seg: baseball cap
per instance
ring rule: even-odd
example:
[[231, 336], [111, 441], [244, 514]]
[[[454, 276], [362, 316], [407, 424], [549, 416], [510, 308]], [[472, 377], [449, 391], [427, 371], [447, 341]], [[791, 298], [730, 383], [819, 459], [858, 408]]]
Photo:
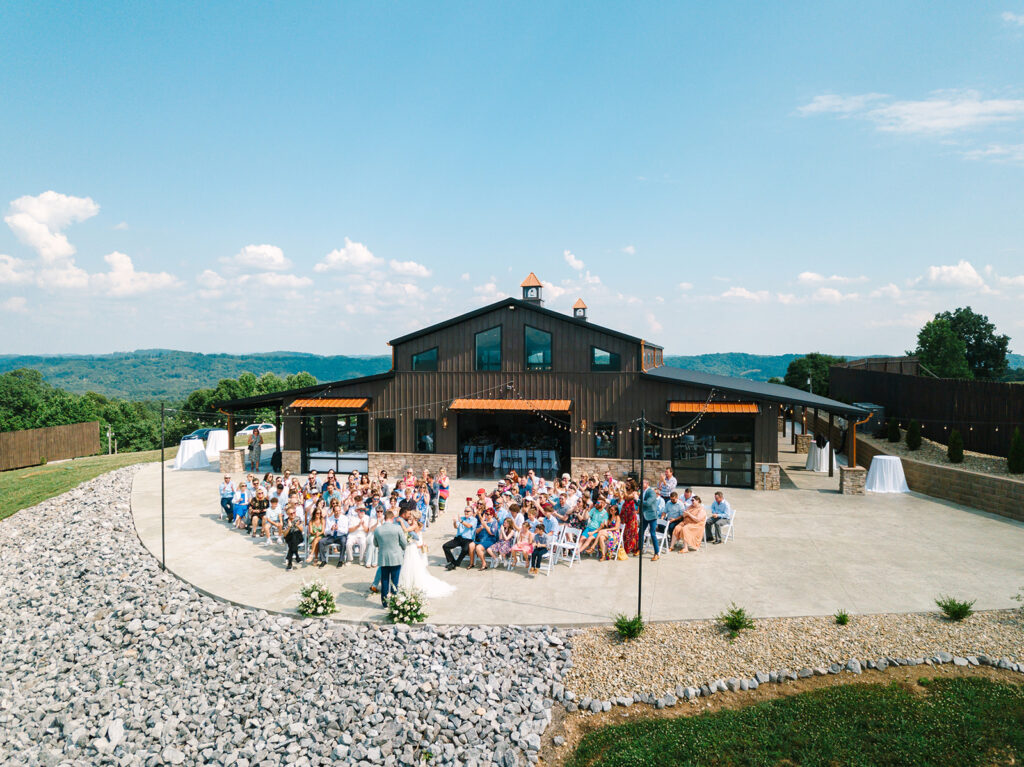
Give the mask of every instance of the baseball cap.
[[480, 488], [477, 492], [478, 495], [482, 494], [486, 494], [486, 490], [484, 488]]

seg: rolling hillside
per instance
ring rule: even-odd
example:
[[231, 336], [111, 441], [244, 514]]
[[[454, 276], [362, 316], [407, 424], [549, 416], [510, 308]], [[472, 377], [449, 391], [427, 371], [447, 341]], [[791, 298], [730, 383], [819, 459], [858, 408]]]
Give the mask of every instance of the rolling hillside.
[[[262, 373], [271, 372], [281, 376], [306, 371], [320, 381], [331, 381], [383, 372], [390, 368], [390, 356], [355, 357], [345, 356], [327, 356], [290, 352], [273, 352], [249, 355], [207, 354], [168, 350], [140, 350], [106, 355], [0, 356], [0, 373], [23, 367], [38, 369], [50, 384], [77, 393], [92, 391], [128, 399], [159, 399], [178, 400], [198, 388], [213, 387], [221, 378], [235, 378], [243, 372]], [[718, 374], [745, 377], [761, 381], [784, 376], [787, 366], [799, 354], [763, 355], [740, 353], [718, 353], [692, 356], [665, 355], [665, 364]], [[1010, 366], [1016, 368], [1024, 367], [1024, 355], [1010, 354]]]

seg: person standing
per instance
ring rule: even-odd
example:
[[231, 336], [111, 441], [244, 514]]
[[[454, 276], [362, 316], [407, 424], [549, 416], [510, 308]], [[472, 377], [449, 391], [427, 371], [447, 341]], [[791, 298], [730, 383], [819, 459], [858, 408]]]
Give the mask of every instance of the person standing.
[[377, 549], [381, 575], [381, 598], [382, 606], [386, 608], [389, 594], [397, 589], [400, 572], [406, 546], [406, 536], [401, 527], [394, 524], [394, 513], [389, 509], [385, 514], [384, 524], [377, 527], [374, 532], [374, 542]]
[[658, 493], [662, 500], [667, 503], [671, 495], [676, 489], [677, 485], [677, 481], [673, 474], [672, 468], [666, 468], [662, 474], [662, 479], [658, 486]]
[[250, 461], [250, 471], [258, 472], [261, 459], [261, 448], [263, 443], [263, 439], [259, 427], [255, 427], [249, 438], [248, 446]]
[[654, 554], [651, 561], [660, 560], [660, 546], [657, 536], [657, 523], [663, 503], [654, 488], [651, 487], [648, 480], [644, 479], [642, 485], [643, 489], [641, 502], [643, 521], [640, 538], [640, 550], [642, 555], [644, 534], [649, 534], [652, 539]]

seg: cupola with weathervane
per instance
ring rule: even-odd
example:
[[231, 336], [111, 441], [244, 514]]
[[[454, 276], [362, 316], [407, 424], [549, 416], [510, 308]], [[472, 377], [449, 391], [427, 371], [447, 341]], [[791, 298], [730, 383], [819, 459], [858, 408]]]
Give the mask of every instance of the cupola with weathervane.
[[543, 306], [542, 293], [543, 285], [534, 273], [530, 272], [526, 279], [521, 283], [522, 293], [522, 300], [528, 302], [537, 304], [539, 306]]
[[579, 319], [586, 320], [587, 316], [586, 311], [587, 307], [582, 298], [579, 298], [573, 305], [572, 309], [574, 318]]

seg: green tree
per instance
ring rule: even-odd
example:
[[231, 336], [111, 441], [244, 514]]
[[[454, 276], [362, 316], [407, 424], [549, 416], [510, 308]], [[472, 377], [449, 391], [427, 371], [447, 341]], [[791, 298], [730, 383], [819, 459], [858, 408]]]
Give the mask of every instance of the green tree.
[[41, 372], [32, 369], [22, 368], [0, 375], [0, 431], [14, 431], [39, 427], [40, 423], [39, 418], [45, 403], [51, 394], [52, 388], [44, 381]]
[[[845, 362], [845, 358], [832, 356], [815, 352], [793, 360], [788, 366], [784, 380], [786, 385], [807, 391], [812, 390], [817, 394], [827, 396], [829, 391], [829, 368], [834, 365]], [[812, 383], [812, 388], [808, 388], [808, 376]]]
[[947, 449], [947, 457], [950, 462], [956, 464], [962, 463], [964, 459], [964, 448], [962, 436], [959, 430], [955, 429], [951, 431]]
[[909, 450], [915, 451], [921, 448], [922, 442], [921, 424], [916, 419], [912, 419], [908, 425], [905, 437], [906, 444]]
[[890, 418], [888, 422], [887, 438], [890, 443], [898, 443], [901, 438], [901, 434], [898, 422], [896, 418]]
[[1007, 462], [1009, 472], [1013, 474], [1024, 474], [1024, 438], [1019, 427], [1014, 429], [1010, 444]]
[[968, 306], [936, 314], [934, 318], [948, 321], [955, 335], [964, 342], [967, 364], [974, 378], [989, 380], [997, 380], [1005, 374], [1008, 368], [1007, 354], [1009, 339], [1008, 335], [996, 335], [994, 324], [990, 322], [987, 316], [976, 313]]
[[967, 361], [965, 343], [954, 331], [949, 321], [941, 318], [937, 314], [936, 318], [926, 323], [918, 333], [918, 341], [915, 353], [920, 362], [929, 370], [941, 378], [972, 378], [971, 371]]

